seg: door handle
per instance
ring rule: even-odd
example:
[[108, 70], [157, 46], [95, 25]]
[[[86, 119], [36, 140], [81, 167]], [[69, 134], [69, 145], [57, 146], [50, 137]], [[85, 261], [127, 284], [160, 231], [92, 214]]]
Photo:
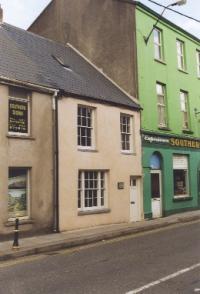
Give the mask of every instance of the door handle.
[[135, 202], [133, 201], [131, 201], [131, 204], [135, 204]]

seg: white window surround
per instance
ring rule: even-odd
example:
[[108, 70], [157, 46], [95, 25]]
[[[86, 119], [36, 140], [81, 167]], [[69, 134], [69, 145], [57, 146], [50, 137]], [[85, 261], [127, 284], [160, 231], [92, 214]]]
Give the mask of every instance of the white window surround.
[[[24, 169], [26, 172], [26, 211], [27, 211], [26, 215], [22, 216], [18, 215], [20, 216], [16, 215], [15, 217], [8, 217], [8, 221], [11, 222], [15, 221], [16, 217], [20, 220], [26, 220], [30, 219], [30, 201], [31, 203], [30, 198], [31, 193], [30, 191], [31, 187], [30, 189], [30, 178], [31, 168], [19, 167], [9, 167], [9, 169], [15, 170], [20, 169]], [[9, 191], [9, 188], [8, 189]]]
[[27, 105], [28, 110], [27, 117], [28, 115], [27, 124], [27, 132], [23, 132], [25, 133], [14, 131], [14, 132], [9, 130], [9, 121], [10, 117], [8, 113], [8, 134], [12, 136], [19, 136], [23, 137], [23, 136], [27, 137], [31, 135], [31, 129], [30, 125], [31, 119], [31, 102], [30, 95], [27, 95], [27, 98], [21, 98], [10, 96], [9, 95], [8, 111], [9, 113], [10, 102], [12, 101], [26, 103]]
[[182, 41], [177, 39], [176, 41], [177, 55], [178, 69], [182, 70], [183, 71], [187, 70], [186, 69], [185, 53], [185, 43]]
[[83, 212], [90, 211], [98, 211], [107, 208], [107, 203], [108, 199], [107, 192], [107, 171], [103, 170], [80, 170], [78, 174], [78, 211], [85, 211]]
[[157, 82], [156, 85], [157, 102], [158, 114], [158, 126], [162, 128], [162, 127], [165, 128], [168, 126], [167, 115], [166, 95], [166, 86], [164, 84]]
[[190, 197], [189, 192], [189, 186], [188, 167], [188, 156], [186, 155], [178, 155], [178, 154], [173, 156], [173, 168], [174, 188], [174, 199]]
[[86, 105], [78, 105], [77, 112], [77, 140], [78, 150], [94, 150], [96, 149], [95, 130], [95, 113], [96, 109], [93, 107]]
[[154, 43], [154, 58], [157, 60], [162, 61], [164, 60], [163, 47], [163, 43], [162, 30], [158, 29], [159, 28], [154, 28], [153, 34], [154, 38], [153, 37]]
[[182, 91], [181, 89], [180, 94], [180, 107], [182, 114], [182, 126], [183, 130], [189, 130], [189, 113], [188, 96], [188, 92]]
[[133, 126], [134, 122], [133, 121], [134, 119], [132, 115], [124, 113], [120, 113], [120, 125], [121, 143], [121, 153], [127, 154], [131, 154], [134, 152], [133, 135], [134, 135]]
[[200, 50], [197, 50], [196, 53], [197, 67], [197, 75], [199, 79], [200, 77]]

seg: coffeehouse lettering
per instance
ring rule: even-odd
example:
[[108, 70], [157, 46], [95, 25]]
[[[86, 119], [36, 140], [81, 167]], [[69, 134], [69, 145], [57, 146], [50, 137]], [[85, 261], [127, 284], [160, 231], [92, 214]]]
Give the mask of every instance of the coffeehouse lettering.
[[27, 133], [28, 131], [28, 106], [27, 102], [23, 101], [19, 101], [11, 100], [9, 102], [9, 131], [12, 132]]
[[170, 139], [170, 145], [180, 147], [185, 147], [194, 148], [198, 148], [196, 149], [200, 148], [200, 142], [198, 141], [185, 139], [171, 138]]
[[200, 149], [200, 141], [189, 139], [185, 139], [179, 138], [169, 137], [150, 135], [143, 135], [143, 141], [152, 144], [152, 143], [156, 144], [160, 144], [165, 145], [177, 147], [191, 148]]

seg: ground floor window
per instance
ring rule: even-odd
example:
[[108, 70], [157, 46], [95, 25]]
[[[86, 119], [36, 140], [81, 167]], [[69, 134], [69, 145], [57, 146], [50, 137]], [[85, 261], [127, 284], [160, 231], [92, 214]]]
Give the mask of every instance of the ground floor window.
[[106, 172], [104, 171], [79, 171], [78, 182], [78, 209], [81, 210], [88, 210], [104, 208], [106, 205]]
[[174, 156], [173, 157], [173, 171], [174, 189], [174, 197], [185, 197], [189, 196], [189, 192], [188, 175], [188, 158], [187, 156], [179, 155], [181, 156], [176, 155]]
[[29, 192], [28, 181], [29, 169], [25, 168], [11, 168], [13, 167], [9, 168], [8, 189], [8, 213], [9, 219], [15, 218], [18, 217], [28, 217], [28, 190]]

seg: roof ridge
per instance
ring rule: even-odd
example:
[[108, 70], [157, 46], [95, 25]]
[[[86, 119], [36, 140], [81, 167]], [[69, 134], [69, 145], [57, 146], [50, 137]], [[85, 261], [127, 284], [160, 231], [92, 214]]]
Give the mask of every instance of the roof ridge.
[[13, 25], [5, 22], [1, 23], [0, 22], [0, 27], [7, 26], [12, 28], [18, 30], [25, 32], [28, 34], [33, 35], [35, 37], [36, 37], [40, 39], [46, 40], [52, 43], [57, 44], [60, 46], [63, 46], [61, 47], [66, 48], [66, 45], [60, 42], [47, 38], [37, 34], [30, 31], [28, 31], [24, 29]]

